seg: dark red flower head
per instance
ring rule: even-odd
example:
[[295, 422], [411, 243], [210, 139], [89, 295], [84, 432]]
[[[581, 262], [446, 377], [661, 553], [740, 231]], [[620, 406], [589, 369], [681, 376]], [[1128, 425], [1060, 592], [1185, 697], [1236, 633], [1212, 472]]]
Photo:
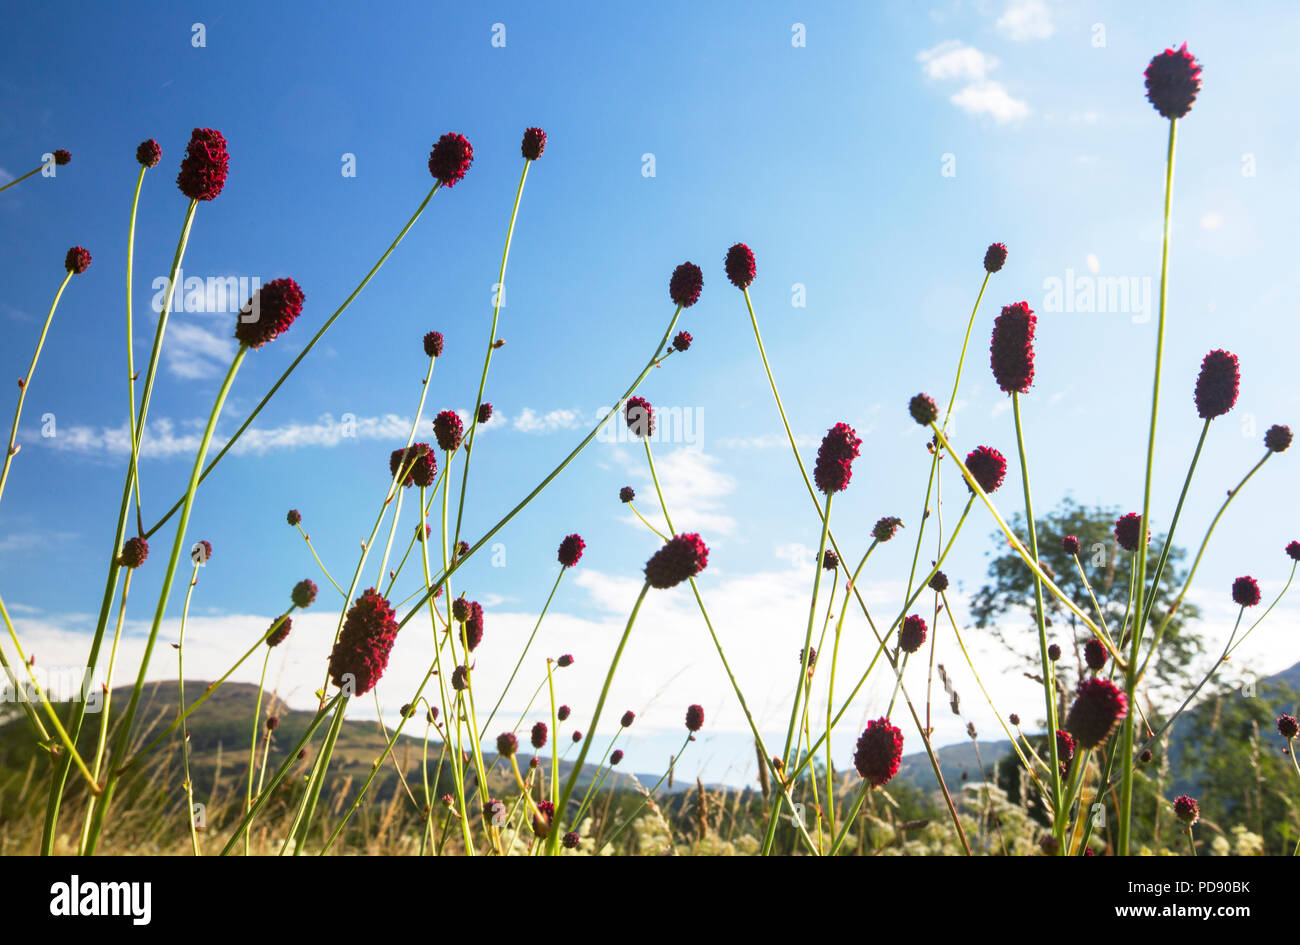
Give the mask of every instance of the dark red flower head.
[[518, 746], [518, 740], [516, 736], [513, 732], [503, 732], [497, 738], [497, 750], [498, 754], [504, 757], [508, 757], [512, 756], [517, 752]]
[[1300, 562], [1300, 541], [1296, 541], [1292, 540], [1285, 548], [1286, 553], [1295, 561]]
[[243, 306], [239, 314], [234, 337], [249, 348], [256, 349], [275, 339], [287, 330], [302, 312], [305, 296], [298, 284], [292, 278], [280, 278], [267, 283], [256, 291]]
[[415, 531], [416, 533], [416, 540], [422, 543], [431, 536], [432, 526], [428, 524], [421, 525], [421, 524], [417, 522]]
[[629, 486], [625, 486], [620, 489], [619, 494], [620, 501], [624, 503], [629, 503], [633, 501], [635, 497], [635, 492], [633, 488]]
[[1238, 357], [1225, 350], [1216, 349], [1205, 356], [1195, 386], [1194, 398], [1199, 416], [1203, 419], [1210, 419], [1227, 413], [1235, 404], [1238, 398], [1240, 377]]
[[[817, 655], [816, 648], [809, 646], [807, 656], [807, 665], [810, 671], [815, 667]], [[801, 648], [798, 659], [801, 666], [804, 664], [804, 650]]]
[[854, 765], [861, 776], [874, 787], [884, 786], [897, 772], [902, 753], [904, 739], [900, 730], [891, 724], [887, 716], [870, 721], [858, 740], [854, 756]]
[[1288, 426], [1280, 425], [1273, 425], [1266, 432], [1264, 441], [1267, 449], [1273, 452], [1278, 453], [1285, 451], [1291, 444], [1293, 438], [1292, 432]]
[[1144, 74], [1148, 100], [1164, 118], [1177, 119], [1184, 117], [1190, 110], [1201, 88], [1201, 67], [1183, 44], [1178, 50], [1168, 48], [1151, 60]]
[[541, 157], [545, 148], [547, 137], [545, 132], [540, 127], [531, 127], [525, 130], [521, 146], [522, 156], [531, 161], [535, 161]]
[[435, 417], [433, 424], [436, 440], [440, 448], [447, 452], [451, 452], [457, 449], [461, 442], [463, 434], [463, 423], [457, 413], [452, 410], [444, 410]]
[[581, 842], [580, 835], [574, 831], [569, 831], [562, 836], [562, 845], [568, 849], [574, 849], [578, 848]]
[[491, 402], [482, 402], [479, 406], [477, 417], [477, 424], [483, 425], [489, 422], [493, 414], [493, 406]]
[[353, 687], [351, 695], [364, 695], [378, 682], [387, 666], [389, 655], [398, 631], [398, 625], [393, 608], [386, 599], [373, 588], [368, 588], [356, 601], [347, 613], [342, 630], [331, 654], [329, 668], [332, 681], [342, 689], [350, 682]]
[[841, 491], [848, 486], [852, 473], [852, 462], [860, 453], [861, 440], [850, 426], [841, 422], [832, 427], [824, 437], [816, 459], [813, 478], [818, 488], [828, 494]]
[[275, 647], [283, 643], [291, 631], [292, 625], [292, 620], [289, 616], [285, 615], [280, 618], [276, 618], [279, 622], [277, 627], [275, 620], [272, 625], [275, 629], [269, 632], [266, 638], [266, 644], [270, 647]]
[[[201, 563], [205, 564], [211, 559], [213, 551], [212, 544], [206, 540], [199, 540], [196, 544], [202, 546], [201, 556], [197, 559]], [[194, 553], [194, 549], [192, 549], [192, 556]]]
[[[1141, 525], [1141, 515], [1137, 513], [1128, 513], [1117, 520], [1114, 529], [1114, 535], [1119, 545], [1126, 551], [1136, 552], [1139, 546]], [[1148, 544], [1150, 540], [1150, 533], [1148, 528], [1146, 539]]]
[[91, 254], [83, 247], [76, 246], [69, 249], [65, 255], [65, 269], [74, 274], [82, 274], [87, 270], [92, 260]]
[[302, 517], [299, 511], [295, 509], [290, 509], [286, 517], [287, 523], [291, 526], [296, 526], [300, 524]]
[[469, 687], [469, 671], [468, 666], [462, 664], [455, 667], [452, 674], [452, 685], [454, 690], [458, 691], [462, 691]]
[[[997, 449], [981, 445], [967, 455], [965, 462], [967, 469], [986, 495], [994, 493], [1004, 481], [1007, 468], [1007, 461]], [[973, 494], [974, 490], [968, 484], [968, 488]]]
[[572, 665], [575, 661], [573, 656], [570, 654], [564, 654], [557, 659], [557, 665], [561, 668], [565, 668]]
[[67, 165], [71, 160], [71, 155], [69, 151], [65, 149], [59, 149], [53, 152], [53, 156], [55, 164], [60, 166]]
[[623, 728], [631, 727], [635, 719], [635, 714], [629, 710], [624, 713], [621, 718], [620, 723]]
[[463, 540], [458, 542], [453, 550], [453, 560], [463, 557], [469, 553], [470, 548], [467, 542]]
[[1276, 720], [1277, 732], [1284, 738], [1290, 740], [1295, 739], [1300, 732], [1300, 725], [1295, 717], [1283, 714]]
[[1067, 715], [1065, 727], [1085, 749], [1091, 749], [1105, 741], [1117, 723], [1126, 716], [1128, 708], [1126, 695], [1107, 679], [1091, 678], [1079, 684], [1077, 695]]
[[161, 148], [159, 144], [156, 140], [151, 138], [141, 143], [137, 148], [136, 155], [138, 163], [147, 168], [155, 167], [159, 163], [161, 156]]
[[430, 331], [423, 337], [423, 347], [426, 355], [432, 358], [440, 357], [444, 349], [444, 338], [441, 332], [434, 331]]
[[949, 586], [949, 581], [945, 573], [937, 570], [928, 582], [928, 586], [933, 590], [940, 593], [946, 591]]
[[565, 537], [560, 544], [558, 552], [558, 560], [564, 567], [569, 568], [575, 566], [581, 558], [586, 544], [576, 532]]
[[407, 448], [395, 450], [390, 454], [390, 477], [394, 478], [404, 473], [400, 485], [404, 487], [417, 486], [428, 488], [433, 485], [437, 471], [436, 457], [427, 443], [416, 443]]
[[1080, 548], [1080, 544], [1077, 536], [1068, 535], [1063, 538], [1062, 543], [1063, 549], [1067, 555], [1078, 555]]
[[1105, 667], [1108, 657], [1108, 653], [1101, 641], [1095, 638], [1089, 638], [1084, 645], [1084, 655], [1087, 666], [1097, 673]]
[[1052, 643], [1048, 648], [1048, 657], [1051, 662], [1056, 662], [1060, 659], [1062, 651], [1058, 644]]
[[622, 760], [624, 756], [624, 752], [620, 749], [616, 749], [611, 754], [609, 760], [611, 766], [617, 766]]
[[879, 519], [872, 528], [872, 535], [874, 540], [880, 542], [885, 542], [890, 540], [896, 533], [898, 528], [902, 527], [902, 522], [900, 518], [892, 516], [886, 516]]
[[1199, 819], [1199, 806], [1196, 800], [1185, 794], [1175, 798], [1173, 805], [1174, 812], [1180, 822], [1188, 826], [1196, 824]]
[[694, 733], [700, 731], [704, 723], [704, 710], [702, 706], [698, 704], [692, 704], [687, 708], [685, 719], [685, 723], [688, 731]]
[[549, 801], [541, 801], [537, 803], [537, 812], [532, 819], [532, 829], [535, 836], [540, 839], [548, 837], [553, 824], [555, 808], [553, 803]]
[[1256, 606], [1260, 601], [1261, 595], [1257, 581], [1251, 576], [1241, 576], [1234, 581], [1232, 587], [1232, 598], [1235, 603], [1244, 607]]
[[149, 548], [147, 543], [143, 538], [133, 537], [125, 541], [119, 557], [119, 563], [126, 568], [133, 569], [139, 568], [148, 557]]
[[736, 243], [728, 250], [725, 261], [725, 268], [728, 278], [738, 289], [745, 290], [750, 286], [756, 277], [756, 261], [752, 251], [745, 243]]
[[548, 729], [544, 722], [538, 721], [532, 727], [530, 735], [530, 740], [533, 747], [538, 750], [542, 749], [545, 745], [547, 741]]
[[653, 436], [654, 430], [654, 422], [653, 409], [649, 402], [641, 397], [635, 396], [627, 399], [624, 406], [625, 423], [634, 436], [646, 438]]
[[684, 352], [688, 350], [692, 344], [693, 338], [691, 334], [687, 331], [680, 331], [674, 338], [672, 342], [672, 347], [675, 351]]
[[924, 426], [934, 422], [938, 416], [938, 408], [933, 398], [926, 394], [920, 393], [910, 399], [908, 408], [910, 414], [917, 424]]
[[989, 245], [984, 258], [984, 267], [988, 273], [996, 273], [1004, 266], [1007, 259], [1008, 253], [1007, 247], [1002, 243], [993, 243]]
[[1008, 718], [1011, 725], [1018, 727], [1020, 724], [1020, 718], [1017, 713], [1011, 713]]
[[1064, 766], [1068, 766], [1074, 755], [1075, 751], [1075, 742], [1068, 732], [1057, 729], [1056, 736], [1058, 761]]
[[670, 279], [670, 298], [674, 303], [683, 308], [687, 308], [696, 303], [701, 295], [703, 280], [702, 270], [696, 265], [690, 262], [684, 262], [675, 268]]
[[565, 721], [569, 718], [571, 711], [570, 707], [567, 705], [560, 705], [557, 710], [557, 717], [559, 721]]
[[279, 721], [278, 716], [269, 716], [265, 721], [265, 726], [267, 731], [273, 731], [278, 727]]
[[310, 606], [315, 601], [318, 591], [317, 585], [309, 579], [303, 579], [294, 586], [291, 593], [291, 599], [298, 608], [304, 609]]
[[825, 570], [834, 571], [838, 569], [839, 563], [838, 557], [834, 551], [830, 549], [826, 549], [823, 553], [822, 562], [822, 566]]
[[706, 567], [708, 559], [708, 549], [697, 533], [686, 533], [673, 536], [668, 542], [651, 556], [644, 568], [647, 583], [658, 589], [668, 589], [700, 573]]
[[229, 162], [226, 139], [220, 132], [213, 129], [196, 128], [192, 132], [176, 183], [182, 193], [191, 200], [210, 201], [220, 194], [226, 181]]
[[448, 133], [441, 136], [432, 148], [428, 162], [428, 167], [431, 174], [443, 186], [451, 188], [462, 179], [472, 164], [474, 155], [472, 146], [464, 136], [454, 133]]
[[920, 649], [926, 638], [928, 628], [924, 619], [919, 615], [914, 614], [905, 618], [899, 633], [899, 646], [905, 653], [913, 653]]
[[477, 602], [469, 602], [469, 612], [463, 623], [463, 634], [467, 648], [471, 652], [475, 650], [480, 643], [483, 637], [485, 625], [483, 607]]
[[1034, 358], [1033, 343], [1036, 321], [1036, 317], [1025, 301], [1003, 307], [1000, 315], [995, 319], [991, 345], [991, 364], [994, 375], [1000, 388], [1007, 393], [1026, 393], [1034, 380]]
[[452, 607], [453, 619], [461, 623], [465, 622], [468, 618], [470, 611], [470, 602], [462, 596], [455, 599], [452, 603]]
[[583, 735], [581, 731], [575, 730], [572, 734], [571, 738], [573, 743], [578, 743], [582, 741]]

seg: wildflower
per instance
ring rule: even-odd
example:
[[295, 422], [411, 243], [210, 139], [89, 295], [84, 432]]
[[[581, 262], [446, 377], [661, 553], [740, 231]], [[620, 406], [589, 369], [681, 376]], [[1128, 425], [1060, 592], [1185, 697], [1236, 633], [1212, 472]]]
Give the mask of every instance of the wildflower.
[[1243, 607], [1255, 606], [1260, 602], [1261, 596], [1258, 584], [1251, 576], [1244, 576], [1236, 579], [1232, 586], [1232, 598], [1235, 603]]
[[574, 663], [574, 657], [570, 654], [565, 654], [557, 659], [557, 665], [562, 668], [568, 667]]
[[558, 561], [566, 568], [570, 568], [576, 565], [581, 558], [586, 544], [576, 532], [565, 537], [560, 544], [558, 552]]
[[137, 160], [143, 167], [150, 168], [154, 167], [159, 163], [161, 156], [161, 148], [159, 144], [156, 140], [151, 138], [141, 143], [137, 148], [136, 154]]
[[[808, 648], [807, 665], [810, 671], [815, 667], [817, 656], [816, 648], [811, 646]], [[803, 665], [804, 659], [804, 651], [801, 647], [799, 654], [799, 661], [801, 665]]]
[[929, 579], [928, 585], [931, 589], [939, 593], [945, 592], [949, 585], [949, 581], [945, 574], [941, 571], [936, 570], [935, 574]]
[[199, 559], [200, 563], [205, 563], [211, 559], [213, 551], [211, 543], [206, 540], [200, 540], [196, 543], [202, 546], [203, 550]]
[[873, 539], [878, 542], [885, 542], [890, 540], [896, 533], [898, 528], [902, 526], [902, 519], [892, 516], [886, 516], [879, 519], [873, 527], [872, 532]]
[[680, 331], [674, 338], [672, 342], [672, 348], [679, 352], [686, 352], [690, 347], [693, 340], [692, 335], [687, 331]]
[[1063, 550], [1066, 554], [1077, 555], [1080, 549], [1080, 544], [1077, 537], [1070, 535], [1064, 537], [1062, 541]]
[[1199, 819], [1199, 806], [1196, 800], [1184, 794], [1176, 798], [1173, 803], [1174, 812], [1180, 822], [1190, 827], [1197, 823]]
[[625, 402], [624, 409], [625, 420], [628, 428], [634, 436], [643, 437], [653, 436], [654, 424], [653, 410], [649, 402], [643, 398], [636, 396], [630, 398]]
[[65, 149], [59, 149], [53, 152], [54, 163], [59, 166], [67, 165], [71, 160], [71, 155], [69, 151]]
[[838, 557], [834, 551], [830, 549], [826, 549], [823, 554], [822, 561], [822, 568], [829, 571], [834, 571], [838, 569], [839, 563]]
[[1073, 759], [1075, 751], [1075, 741], [1067, 732], [1058, 729], [1056, 733], [1057, 754], [1058, 760], [1064, 768], [1068, 768], [1068, 763]]
[[707, 566], [708, 550], [698, 533], [687, 533], [673, 536], [665, 545], [651, 556], [644, 568], [647, 583], [658, 589], [668, 589], [699, 574]]
[[1025, 301], [1003, 307], [1000, 315], [995, 319], [991, 345], [991, 366], [999, 387], [1007, 393], [1026, 393], [1034, 380], [1034, 362], [1033, 339], [1037, 319]]
[[493, 405], [489, 402], [480, 403], [477, 416], [477, 423], [481, 425], [488, 423], [493, 415]]
[[300, 512], [295, 509], [290, 509], [286, 517], [287, 523], [291, 526], [296, 526], [300, 523], [302, 518]]
[[[997, 490], [1004, 481], [1007, 469], [1007, 461], [998, 450], [985, 446], [979, 446], [968, 454], [965, 461], [967, 469], [985, 494], [991, 494]], [[968, 484], [968, 490], [974, 492]]]
[[1062, 652], [1060, 646], [1057, 644], [1051, 644], [1048, 648], [1048, 658], [1052, 663], [1059, 661]]
[[1280, 425], [1273, 425], [1266, 432], [1264, 443], [1268, 450], [1278, 453], [1285, 451], [1292, 443], [1292, 432], [1288, 426]]
[[1144, 74], [1148, 100], [1164, 118], [1177, 119], [1184, 117], [1190, 110], [1201, 88], [1201, 66], [1188, 51], [1185, 43], [1177, 50], [1169, 48], [1151, 60]]
[[579, 834], [573, 831], [568, 831], [562, 838], [562, 845], [568, 849], [577, 849], [581, 841]]
[[887, 716], [870, 721], [858, 740], [854, 756], [854, 765], [860, 775], [874, 787], [883, 786], [897, 773], [903, 746], [903, 736], [900, 730], [891, 724]]
[[484, 616], [482, 606], [477, 602], [470, 602], [469, 607], [469, 614], [463, 623], [465, 644], [470, 652], [474, 651], [481, 642], [484, 631]]
[[616, 766], [621, 763], [625, 753], [620, 749], [616, 749], [611, 753], [609, 761], [611, 766]]
[[542, 801], [537, 803], [537, 811], [532, 820], [532, 828], [534, 835], [540, 839], [544, 839], [549, 835], [553, 821], [555, 809], [554, 804], [549, 801]]
[[278, 627], [273, 620], [272, 626], [276, 628], [268, 634], [265, 643], [270, 647], [275, 647], [283, 643], [289, 634], [292, 627], [292, 621], [290, 617], [286, 615], [281, 618], [277, 618], [279, 622]]
[[440, 448], [447, 452], [451, 452], [457, 449], [461, 442], [463, 434], [463, 424], [458, 414], [451, 410], [444, 410], [435, 417], [433, 424], [436, 440]]
[[351, 695], [364, 695], [378, 682], [387, 666], [388, 660], [398, 629], [395, 613], [388, 601], [373, 588], [368, 588], [356, 601], [346, 615], [341, 633], [330, 657], [329, 669], [333, 683], [343, 689], [350, 676], [355, 685]]
[[92, 260], [91, 254], [83, 247], [76, 246], [69, 249], [65, 255], [65, 269], [69, 272], [75, 274], [82, 274], [87, 270]]
[[453, 617], [458, 623], [463, 623], [468, 619], [470, 612], [470, 602], [462, 596], [452, 602], [452, 609]]
[[619, 492], [619, 500], [624, 503], [629, 503], [633, 501], [635, 497], [635, 492], [633, 488], [629, 486], [623, 486]]
[[575, 730], [572, 734], [572, 740], [574, 744], [581, 742], [583, 737], [581, 731]]
[[[287, 330], [301, 313], [305, 297], [299, 285], [292, 278], [280, 278], [267, 283], [258, 289], [242, 307], [236, 326], [234, 337], [251, 349], [257, 349], [276, 338]], [[253, 320], [246, 320], [251, 315]]]
[[689, 307], [697, 302], [701, 294], [703, 282], [702, 270], [696, 265], [690, 262], [685, 262], [676, 267], [670, 279], [670, 298], [674, 303], [683, 308]]
[[756, 261], [752, 251], [745, 243], [736, 243], [728, 250], [725, 261], [725, 270], [729, 280], [739, 289], [744, 290], [750, 286], [756, 277]]
[[119, 556], [119, 565], [133, 570], [140, 567], [148, 557], [149, 548], [147, 542], [141, 537], [132, 537], [125, 542]]
[[178, 187], [185, 196], [196, 201], [210, 201], [221, 193], [228, 173], [229, 157], [226, 140], [220, 131], [196, 128], [192, 132], [177, 180]]
[[[1117, 520], [1114, 529], [1114, 535], [1119, 545], [1125, 550], [1136, 553], [1139, 543], [1139, 536], [1141, 525], [1141, 515], [1137, 513], [1128, 513]], [[1149, 529], [1145, 540], [1150, 541], [1150, 533]]]
[[1284, 738], [1290, 740], [1295, 739], [1300, 732], [1300, 725], [1295, 717], [1284, 714], [1277, 719], [1276, 724], [1278, 733]]
[[692, 704], [687, 708], [685, 720], [688, 731], [694, 733], [699, 731], [702, 727], [704, 723], [704, 710], [702, 706], [698, 704]]
[[1126, 695], [1107, 679], [1091, 678], [1079, 684], [1077, 695], [1067, 715], [1065, 726], [1083, 748], [1091, 749], [1104, 742], [1116, 724], [1126, 716], [1128, 707]]
[[913, 653], [920, 649], [926, 639], [927, 629], [926, 623], [921, 616], [913, 614], [905, 618], [899, 633], [899, 646], [905, 653]]
[[394, 450], [390, 455], [390, 478], [404, 473], [404, 477], [400, 480], [400, 486], [409, 487], [416, 485], [427, 487], [432, 485], [436, 476], [437, 466], [435, 455], [427, 443], [416, 443], [407, 448]]
[[463, 178], [473, 162], [473, 149], [470, 143], [464, 136], [454, 133], [448, 133], [442, 135], [432, 148], [428, 162], [428, 168], [431, 175], [439, 181], [441, 185], [450, 189]]
[[1300, 541], [1292, 540], [1285, 548], [1286, 554], [1295, 561], [1300, 562]]
[[309, 579], [304, 579], [296, 584], [291, 593], [291, 598], [294, 604], [301, 609], [309, 607], [316, 599], [318, 591], [317, 585]]
[[1002, 243], [991, 243], [987, 249], [984, 261], [984, 267], [988, 273], [996, 273], [1004, 266], [1008, 255], [1007, 247]]
[[434, 331], [430, 331], [423, 337], [423, 347], [426, 355], [432, 358], [440, 357], [444, 349], [444, 337], [440, 332]]
[[630, 710], [625, 712], [621, 718], [620, 723], [623, 728], [631, 727], [635, 719], [635, 714]]
[[1086, 665], [1095, 672], [1099, 672], [1106, 664], [1108, 657], [1107, 650], [1100, 640], [1091, 637], [1084, 643], [1084, 653]]
[[855, 431], [845, 423], [838, 423], [826, 433], [817, 455], [813, 478], [821, 492], [829, 494], [841, 491], [848, 486], [852, 474], [852, 462], [860, 453], [861, 439], [857, 437]]
[[523, 157], [530, 161], [537, 161], [542, 155], [545, 148], [547, 137], [545, 132], [540, 127], [531, 127], [525, 130], [521, 146], [521, 152]]
[[533, 747], [538, 750], [542, 749], [546, 745], [548, 731], [545, 723], [540, 721], [535, 723], [532, 727], [530, 735], [530, 740]]
[[267, 731], [273, 731], [278, 727], [279, 721], [278, 717], [274, 716], [269, 716], [265, 721], [265, 726]]
[[1020, 724], [1020, 718], [1017, 713], [1011, 713], [1009, 716], [1009, 721], [1011, 725], [1018, 727]]
[[565, 721], [569, 718], [571, 711], [569, 705], [562, 705], [558, 707], [557, 714], [558, 721]]
[[511, 757], [516, 753], [518, 746], [518, 738], [511, 732], [507, 732], [500, 734], [497, 738], [497, 751], [499, 755], [506, 757]]
[[926, 394], [920, 392], [909, 401], [909, 413], [918, 425], [924, 426], [934, 422], [938, 416], [938, 408], [933, 398]]
[[1194, 398], [1201, 419], [1210, 419], [1227, 413], [1235, 404], [1238, 398], [1240, 377], [1238, 357], [1224, 350], [1216, 349], [1205, 356], [1195, 385]]

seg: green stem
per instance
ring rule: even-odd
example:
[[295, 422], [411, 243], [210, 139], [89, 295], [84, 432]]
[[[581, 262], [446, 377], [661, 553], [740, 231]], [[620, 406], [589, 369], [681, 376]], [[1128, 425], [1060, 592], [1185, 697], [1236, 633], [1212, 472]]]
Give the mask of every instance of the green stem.
[[[133, 198], [128, 233], [126, 280], [126, 339], [128, 394], [128, 409], [129, 431], [134, 456], [138, 450], [135, 410], [135, 378], [133, 324], [133, 273], [136, 224], [139, 199], [147, 166], [142, 165], [138, 176]], [[131, 466], [133, 473], [137, 523], [138, 531], [143, 532], [140, 489], [137, 462], [133, 457]]]
[[[181, 736], [184, 785], [187, 801], [187, 818], [193, 855], [197, 857], [201, 855], [195, 818], [193, 786], [190, 771], [190, 747], [189, 734], [186, 726], [182, 725]], [[188, 587], [182, 612], [177, 644], [178, 668], [178, 718], [183, 715], [185, 706], [183, 656], [184, 634], [187, 623], [188, 613], [194, 589], [197, 582], [198, 565], [196, 564]], [[128, 571], [127, 583], [129, 587], [131, 571]]]
[[40, 172], [46, 165], [42, 163], [32, 170], [0, 187], [0, 193], [8, 189]]
[[[255, 703], [250, 749], [248, 777], [244, 813], [251, 809], [254, 795], [254, 782], [257, 771], [256, 756], [258, 742], [264, 726], [261, 716], [261, 707], [265, 683], [265, 679], [272, 648], [267, 646], [261, 671]], [[250, 855], [251, 836], [245, 835], [245, 856]], [[182, 713], [184, 710], [184, 701], [182, 696]]]
[[[479, 734], [480, 739], [484, 738], [514, 681], [532, 645], [567, 568], [562, 566], [544, 606], [508, 680]], [[548, 663], [548, 679], [551, 677]]]

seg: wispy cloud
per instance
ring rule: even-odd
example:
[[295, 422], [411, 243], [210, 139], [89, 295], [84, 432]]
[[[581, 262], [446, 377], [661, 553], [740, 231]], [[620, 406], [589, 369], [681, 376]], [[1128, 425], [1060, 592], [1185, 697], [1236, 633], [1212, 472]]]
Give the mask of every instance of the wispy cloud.
[[197, 323], [178, 321], [168, 325], [165, 350], [168, 370], [175, 377], [186, 380], [200, 380], [223, 376], [237, 349], [232, 332], [221, 334], [208, 329]]
[[581, 425], [582, 419], [578, 411], [567, 409], [559, 409], [540, 414], [530, 408], [524, 408], [513, 422], [514, 429], [521, 432], [538, 434], [554, 432], [560, 430], [574, 429]]
[[1002, 83], [989, 77], [999, 64], [998, 59], [958, 40], [950, 40], [918, 53], [917, 58], [925, 75], [935, 81], [959, 80], [967, 84], [948, 99], [967, 114], [988, 116], [1001, 124], [1017, 122], [1028, 116], [1030, 109], [1026, 102], [1013, 97]]
[[1055, 32], [1051, 11], [1043, 0], [1012, 0], [996, 23], [997, 30], [1006, 38], [1016, 42], [1023, 42], [1046, 39]]

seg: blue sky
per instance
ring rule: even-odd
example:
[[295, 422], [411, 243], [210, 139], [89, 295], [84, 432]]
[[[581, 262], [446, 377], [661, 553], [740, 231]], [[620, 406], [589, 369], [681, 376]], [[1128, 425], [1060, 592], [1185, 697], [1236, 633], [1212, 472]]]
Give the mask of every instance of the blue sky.
[[[640, 392], [658, 405], [690, 412], [699, 436], [655, 448], [679, 529], [702, 531], [714, 554], [701, 587], [766, 728], [781, 729], [808, 606], [817, 525], [781, 433], [740, 297], [721, 272], [726, 247], [743, 239], [759, 257], [752, 295], [786, 405], [809, 462], [822, 433], [842, 419], [865, 439], [850, 490], [835, 504], [835, 531], [860, 555], [870, 523], [885, 513], [916, 520], [927, 460], [904, 404], [919, 389], [946, 395], [988, 242], [1006, 241], [1011, 258], [985, 295], [963, 381], [954, 441], [1015, 451], [1011, 414], [987, 371], [987, 332], [999, 306], [1024, 299], [1039, 313], [1038, 380], [1023, 404], [1037, 501], [1140, 505], [1158, 276], [1165, 123], [1143, 98], [1142, 71], [1151, 55], [1185, 39], [1204, 66], [1204, 92], [1180, 127], [1168, 339], [1153, 521], [1166, 522], [1199, 429], [1190, 393], [1202, 355], [1222, 346], [1241, 356], [1242, 399], [1212, 430], [1181, 536], [1197, 542], [1225, 490], [1258, 458], [1267, 425], [1300, 422], [1293, 368], [1298, 290], [1291, 253], [1300, 149], [1290, 116], [1290, 49], [1259, 37], [1294, 33], [1300, 12], [1288, 5], [1142, 4], [1015, 1], [945, 4], [659, 4], [654, 7], [406, 4], [330, 8], [301, 4], [26, 6], [7, 14], [0, 74], [0, 182], [26, 172], [56, 147], [72, 151], [72, 164], [0, 194], [3, 355], [11, 378], [23, 374], [69, 245], [86, 245], [95, 261], [65, 292], [24, 411], [19, 454], [0, 511], [0, 588], [41, 663], [76, 665], [97, 608], [123, 473], [125, 237], [139, 140], [158, 138], [164, 158], [145, 178], [136, 243], [136, 355], [142, 364], [152, 337], [152, 281], [165, 276], [186, 204], [173, 182], [191, 127], [220, 128], [233, 155], [226, 191], [199, 209], [183, 270], [200, 278], [296, 278], [308, 295], [304, 315], [286, 336], [246, 360], [218, 432], [230, 433], [386, 246], [429, 189], [428, 148], [446, 130], [466, 134], [476, 162], [462, 183], [438, 194], [395, 255], [256, 422], [261, 447], [228, 458], [200, 492], [188, 535], [216, 546], [194, 598], [193, 665], [217, 675], [317, 568], [283, 513], [295, 506], [335, 577], [349, 574], [386, 488], [387, 453], [405, 439], [426, 366], [419, 338], [432, 328], [447, 335], [418, 438], [438, 409], [471, 409], [525, 126], [542, 125], [550, 138], [523, 195], [487, 397], [499, 411], [476, 456], [465, 530], [475, 539], [552, 468], [635, 375], [671, 316], [667, 277], [686, 258], [705, 268], [704, 297], [681, 318], [696, 345], [652, 374]], [[508, 670], [551, 584], [560, 537], [581, 531], [588, 555], [563, 584], [534, 656], [578, 654], [567, 700], [585, 717], [655, 541], [616, 500], [620, 485], [634, 484], [651, 512], [643, 455], [626, 443], [598, 442], [500, 536], [506, 567], [473, 561], [458, 584], [489, 607], [481, 679]], [[753, 764], [742, 723], [688, 594], [678, 590], [644, 614], [614, 697], [641, 713], [628, 761], [652, 771], [677, 744], [685, 704], [702, 701], [716, 725], [691, 756], [708, 777], [737, 779]], [[141, 469], [149, 521], [181, 494], [195, 442], [233, 348], [234, 314], [184, 311], [173, 315], [150, 418], [151, 445]], [[1289, 571], [1281, 547], [1299, 535], [1292, 455], [1274, 459], [1226, 518], [1197, 580], [1215, 638], [1232, 578], [1252, 572], [1271, 600]], [[342, 601], [324, 594], [273, 670], [292, 703], [309, 705]], [[1296, 610], [1284, 608], [1243, 654], [1262, 672], [1300, 660]], [[1051, 281], [1107, 279], [1133, 287], [1123, 312], [1051, 305]], [[977, 508], [947, 571], [967, 593], [981, 585], [992, 520]], [[899, 541], [872, 559], [869, 593], [881, 612], [896, 610], [912, 546]], [[132, 590], [127, 656], [147, 626], [172, 531], [166, 528]], [[405, 701], [424, 664], [427, 639], [401, 641], [379, 700], [389, 712]], [[1031, 713], [1035, 695], [1001, 680], [998, 710]], [[993, 723], [963, 665], [955, 676], [982, 731]], [[884, 678], [861, 699], [861, 715], [880, 714], [889, 688]], [[520, 711], [541, 670], [535, 658], [516, 693]], [[940, 741], [960, 739], [963, 722], [941, 720]], [[175, 672], [169, 647], [154, 661], [154, 677]], [[360, 436], [340, 436], [343, 416], [356, 417]]]

